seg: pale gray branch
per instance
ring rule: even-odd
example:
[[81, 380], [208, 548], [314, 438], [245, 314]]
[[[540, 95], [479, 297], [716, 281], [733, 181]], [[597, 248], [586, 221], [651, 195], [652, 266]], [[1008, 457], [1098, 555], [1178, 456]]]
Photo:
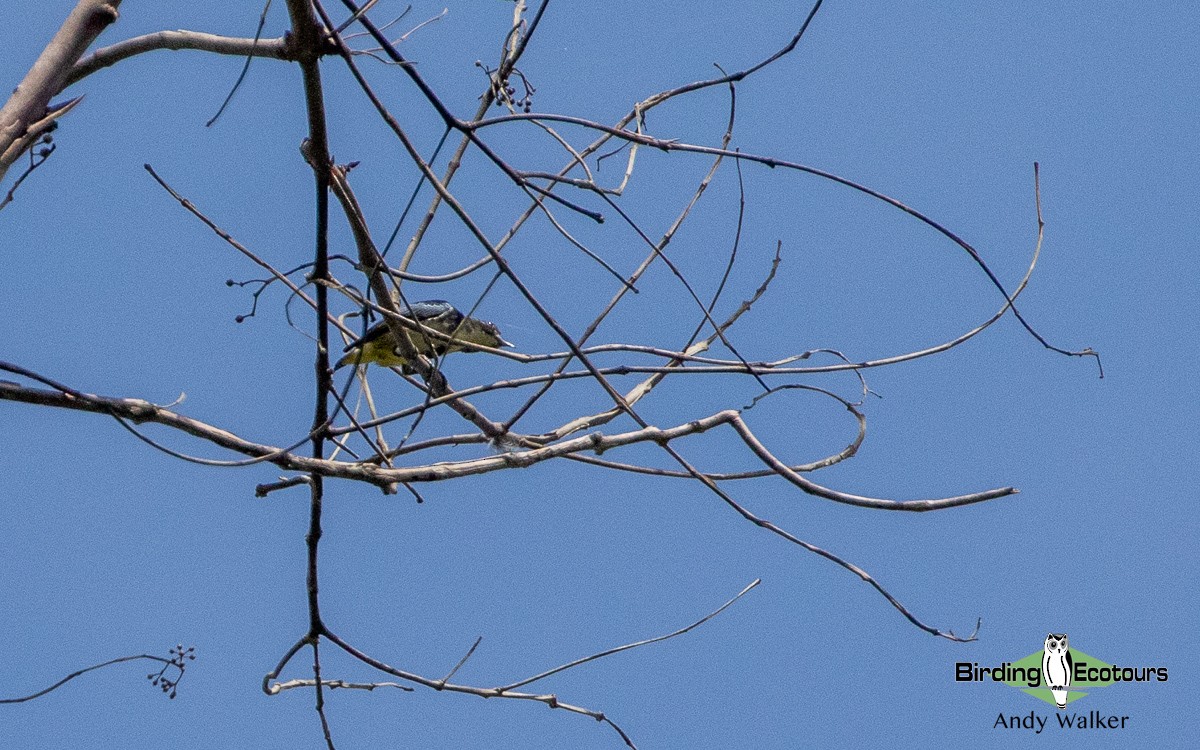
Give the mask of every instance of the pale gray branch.
[[[927, 511], [977, 503], [1016, 493], [1016, 489], [1008, 487], [946, 498], [899, 501], [843, 493], [814, 483], [800, 476], [766, 449], [757, 439], [736, 410], [726, 410], [670, 428], [648, 426], [630, 432], [608, 435], [597, 432], [532, 450], [515, 450], [465, 461], [439, 463], [410, 467], [385, 468], [369, 463], [357, 463], [301, 456], [276, 447], [251, 442], [225, 430], [179, 414], [141, 399], [112, 398], [82, 393], [29, 388], [12, 382], [0, 381], [0, 399], [107, 414], [140, 423], [149, 422], [161, 424], [206, 440], [220, 447], [265, 460], [283, 469], [369, 483], [392, 493], [398, 483], [439, 481], [511, 468], [522, 468], [547, 460], [584, 452], [601, 453], [610, 449], [648, 442], [666, 446], [673, 440], [705, 432], [721, 425], [730, 424], [754, 454], [777, 473], [807, 493], [845, 504], [886, 510]], [[0, 368], [10, 371], [23, 369], [0, 362]]]
[[69, 86], [99, 70], [136, 55], [158, 50], [194, 50], [240, 57], [263, 57], [287, 60], [291, 58], [287, 38], [261, 39], [229, 37], [187, 30], [163, 30], [122, 41], [110, 46], [99, 49], [76, 63], [68, 73], [64, 86]]
[[10, 167], [41, 134], [47, 124], [47, 114], [51, 111], [50, 100], [65, 88], [67, 77], [73, 65], [106, 27], [117, 19], [120, 0], [80, 0], [11, 96], [0, 110], [0, 181]]
[[[408, 692], [413, 692], [414, 688], [394, 682], [354, 683], [338, 679], [329, 679], [320, 681], [322, 686], [329, 689], [351, 689], [364, 690], [369, 692], [379, 688], [393, 688]], [[267, 689], [267, 695], [276, 695], [287, 690], [299, 688], [310, 688], [316, 686], [316, 679], [295, 679], [291, 681], [271, 683]]]

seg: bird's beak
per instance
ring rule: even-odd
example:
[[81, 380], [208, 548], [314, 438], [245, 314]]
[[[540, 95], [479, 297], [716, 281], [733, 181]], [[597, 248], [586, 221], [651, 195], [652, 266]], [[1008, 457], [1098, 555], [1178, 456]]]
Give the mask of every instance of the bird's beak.
[[499, 338], [499, 348], [515, 348], [515, 345], [503, 339], [504, 338]]

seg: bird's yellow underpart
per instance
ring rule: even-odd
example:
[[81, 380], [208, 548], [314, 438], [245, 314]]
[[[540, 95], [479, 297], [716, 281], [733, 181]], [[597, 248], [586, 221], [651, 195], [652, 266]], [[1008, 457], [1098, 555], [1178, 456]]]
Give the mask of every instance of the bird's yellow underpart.
[[[502, 338], [494, 325], [472, 318], [458, 318], [455, 328], [443, 332], [454, 337], [450, 340], [413, 330], [407, 331], [406, 336], [413, 349], [423, 356], [442, 355], [449, 352], [474, 350], [464, 347], [462, 343], [498, 348], [512, 345]], [[364, 364], [371, 363], [383, 366], [409, 368], [410, 362], [401, 354], [395, 338], [385, 322], [374, 327], [338, 361], [336, 368], [351, 364]], [[437, 331], [444, 326], [441, 320], [421, 322]]]

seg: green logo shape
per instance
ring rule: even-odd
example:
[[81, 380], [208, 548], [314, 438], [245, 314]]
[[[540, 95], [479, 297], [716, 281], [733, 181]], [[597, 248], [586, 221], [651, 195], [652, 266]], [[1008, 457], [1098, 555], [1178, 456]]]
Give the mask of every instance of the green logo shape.
[[[1073, 675], [1067, 698], [1068, 704], [1088, 694], [1075, 688], [1085, 687], [1101, 687], [1113, 684], [1114, 680], [1083, 679], [1079, 680], [1074, 679], [1076, 674], [1112, 674], [1115, 669], [1114, 665], [1109, 664], [1076, 649], [1070, 647], [1069, 652], [1073, 666]], [[1045, 687], [1029, 688], [1024, 681], [1014, 680], [1005, 682], [1008, 686], [1019, 687], [1024, 692], [1049, 704], [1056, 705], [1055, 700], [1050, 690]], [[1013, 668], [1024, 670], [1036, 669], [1040, 671], [1044, 651], [1037, 651], [1011, 664]], [[1084, 671], [1079, 672], [1081, 663]]]

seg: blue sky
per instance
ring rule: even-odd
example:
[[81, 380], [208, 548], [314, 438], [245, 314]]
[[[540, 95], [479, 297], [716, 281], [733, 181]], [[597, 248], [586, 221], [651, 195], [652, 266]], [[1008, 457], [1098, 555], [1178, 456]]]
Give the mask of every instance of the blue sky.
[[[965, 633], [982, 617], [978, 642], [960, 645], [919, 632], [854, 575], [747, 524], [700, 486], [559, 462], [422, 487], [426, 501], [330, 482], [322, 550], [322, 605], [330, 628], [384, 662], [438, 678], [483, 636], [457, 680], [498, 685], [605, 648], [669, 632], [699, 619], [757, 577], [764, 583], [716, 619], [685, 636], [587, 665], [545, 681], [539, 689], [612, 716], [642, 748], [932, 746], [1188, 747], [1197, 645], [1195, 431], [1198, 146], [1195, 59], [1200, 12], [1183, 3], [827, 3], [796, 52], [738, 85], [734, 147], [819, 167], [882, 191], [929, 215], [972, 243], [1010, 288], [1023, 275], [1036, 241], [1032, 162], [1041, 162], [1045, 246], [1020, 310], [1052, 344], [1100, 351], [1105, 369], [1045, 350], [1010, 317], [950, 353], [868, 372], [867, 440], [856, 457], [813, 478], [842, 491], [910, 500], [1015, 485], [1018, 496], [930, 514], [886, 513], [830, 504], [773, 478], [727, 485], [750, 510], [868, 570], [927, 623]], [[260, 441], [284, 446], [304, 435], [311, 420], [313, 343], [286, 323], [283, 293], [269, 289], [249, 321], [250, 290], [224, 284], [262, 274], [179, 207], [141, 169], [146, 162], [239, 240], [281, 268], [308, 261], [313, 248], [312, 176], [296, 149], [307, 128], [296, 66], [259, 59], [218, 125], [204, 128], [240, 70], [240, 59], [157, 51], [91, 76], [69, 92], [88, 96], [55, 133], [58, 149], [1, 214], [0, 357], [86, 391], [169, 403], [186, 393], [179, 411]], [[5, 574], [0, 577], [0, 694], [29, 693], [86, 664], [187, 643], [199, 653], [171, 702], [146, 685], [141, 664], [92, 673], [33, 703], [0, 708], [3, 747], [318, 747], [321, 735], [309, 692], [264, 697], [259, 681], [304, 629], [304, 489], [255, 498], [254, 485], [277, 478], [275, 468], [219, 469], [186, 464], [148, 448], [107, 418], [0, 401], [0, 524]], [[979, 324], [1003, 301], [960, 249], [900, 212], [816, 177], [745, 164], [745, 225], [724, 311], [754, 292], [780, 240], [784, 258], [771, 291], [732, 332], [747, 358], [774, 358], [826, 346], [866, 360], [935, 345]], [[794, 35], [808, 10], [790, 3], [729, 5], [553, 4], [520, 66], [536, 88], [533, 108], [612, 122], [649, 94], [766, 58]], [[338, 747], [620, 747], [616, 734], [591, 720], [526, 704], [418, 691], [334, 692], [327, 707]], [[994, 728], [997, 716], [1054, 710], [1010, 687], [953, 682], [955, 661], [995, 665], [1039, 651], [1047, 632], [1068, 632], [1073, 647], [1120, 666], [1168, 666], [1168, 683], [1100, 688], [1071, 707], [1130, 717], [1126, 730], [1032, 732]], [[415, 174], [337, 60], [324, 63], [333, 154], [361, 162], [352, 180], [377, 238], [386, 238]], [[508, 2], [452, 4], [446, 17], [414, 34], [403, 49], [459, 117], [472, 114], [485, 79], [473, 62], [494, 63], [511, 14]], [[570, 332], [578, 333], [613, 292], [615, 282], [538, 221], [505, 254]], [[841, 449], [854, 429], [836, 403], [788, 392], [746, 413], [747, 421], [780, 457], [802, 463]], [[738, 177], [728, 161], [667, 252], [710, 295], [734, 236]], [[695, 311], [675, 280], [658, 267], [596, 341], [678, 343], [695, 325]], [[622, 206], [657, 237], [709, 167], [708, 157], [643, 152]], [[259, 8], [216, 2], [127, 4], [100, 44], [166, 28], [252, 36]], [[752, 383], [669, 379], [641, 410], [664, 427], [750, 401]], [[523, 207], [521, 195], [476, 154], [468, 158], [454, 190], [489, 235], [497, 238]], [[726, 123], [729, 93], [717, 88], [653, 112], [649, 133], [716, 146]], [[0, 82], [14, 87], [74, 3], [45, 1], [6, 32]], [[560, 351], [562, 345], [503, 280], [479, 307], [524, 352]], [[399, 70], [363, 61], [373, 83], [427, 154], [439, 135], [436, 119]], [[444, 273], [480, 256], [464, 228], [440, 215], [413, 270]], [[577, 235], [626, 273], [646, 251], [614, 217], [600, 227], [559, 211]], [[557, 169], [562, 151], [527, 124], [485, 131], [514, 164]], [[678, 444], [688, 458], [713, 471], [754, 468], [753, 458], [724, 436], [708, 435]], [[458, 354], [445, 363], [455, 384], [530, 374], [536, 366]], [[606, 402], [598, 388], [580, 383], [557, 388], [529, 429]], [[411, 293], [471, 304], [491, 275]], [[375, 395], [392, 409], [411, 403], [412, 390], [385, 373], [372, 374]], [[383, 678], [326, 648], [325, 675], [359, 681]], [[230, 459], [186, 437], [147, 427], [147, 434], [185, 452]], [[853, 399], [857, 381], [845, 374], [801, 379]], [[431, 414], [420, 435], [463, 429], [457, 417]], [[496, 415], [513, 409], [519, 395], [501, 392], [478, 401]], [[335, 253], [354, 250], [340, 217], [331, 239]], [[275, 3], [264, 34], [282, 34], [287, 13]], [[669, 463], [647, 448], [604, 457]], [[445, 7], [415, 3], [405, 29]], [[380, 21], [403, 9], [384, 1], [372, 14]], [[303, 654], [285, 676], [310, 676]], [[481, 455], [470, 446], [436, 459]], [[616, 158], [598, 174], [617, 179]]]

